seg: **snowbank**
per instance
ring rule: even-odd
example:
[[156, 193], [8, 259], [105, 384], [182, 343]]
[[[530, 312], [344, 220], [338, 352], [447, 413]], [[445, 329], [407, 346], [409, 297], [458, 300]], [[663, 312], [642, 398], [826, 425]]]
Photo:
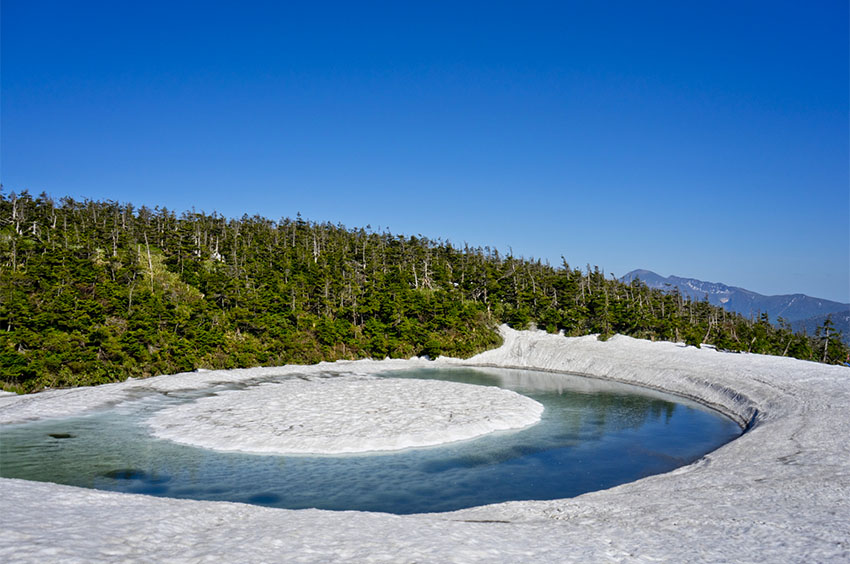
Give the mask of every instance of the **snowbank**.
[[[0, 560], [7, 562], [123, 562], [127, 561], [306, 562], [602, 562], [607, 561], [672, 562], [848, 562], [850, 551], [850, 369], [774, 357], [719, 352], [617, 337], [602, 343], [591, 337], [571, 339], [534, 332], [517, 332], [504, 328], [505, 343], [501, 348], [465, 361], [439, 359], [446, 364], [488, 365], [574, 372], [637, 384], [683, 395], [717, 407], [750, 428], [743, 436], [689, 466], [607, 490], [564, 500], [507, 503], [442, 514], [403, 517], [368, 513], [277, 510], [237, 504], [151, 498], [15, 480], [0, 480]], [[46, 395], [44, 401], [54, 408], [39, 406], [41, 394], [24, 398], [0, 398], [0, 419], [20, 420], [19, 403], [30, 418], [66, 408], [57, 396]], [[219, 381], [226, 375], [212, 372], [130, 383], [160, 386], [200, 378]], [[62, 393], [69, 399], [89, 406], [111, 394], [94, 389]], [[339, 370], [374, 369], [383, 363], [341, 363]], [[424, 361], [393, 361], [394, 369]], [[232, 378], [251, 378], [238, 370]]]
[[394, 450], [435, 445], [469, 439], [496, 431], [524, 428], [539, 422], [544, 409], [538, 402], [511, 391], [500, 388], [440, 381], [348, 376], [340, 378], [295, 379], [265, 384], [243, 390], [229, 391], [159, 411], [148, 423], [157, 437], [216, 450], [287, 454], [335, 454]]
[[273, 376], [300, 376], [325, 373], [366, 375], [384, 371], [429, 366], [429, 361], [418, 358], [406, 360], [388, 360], [380, 361], [366, 360], [331, 363], [321, 363], [309, 366], [290, 365], [281, 367], [264, 367], [229, 370], [204, 370], [154, 377], [142, 380], [130, 379], [124, 382], [91, 387], [82, 387], [70, 389], [49, 390], [34, 394], [22, 396], [11, 394], [0, 397], [0, 424], [22, 422], [55, 417], [68, 417], [117, 404], [137, 397], [142, 393], [158, 392], [166, 394], [174, 392], [187, 392], [210, 389], [223, 384], [237, 384], [260, 380]]

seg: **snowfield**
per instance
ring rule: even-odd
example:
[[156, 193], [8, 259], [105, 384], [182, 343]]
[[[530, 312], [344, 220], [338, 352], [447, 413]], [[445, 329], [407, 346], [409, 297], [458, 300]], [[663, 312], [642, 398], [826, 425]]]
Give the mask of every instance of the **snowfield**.
[[294, 379], [265, 384], [244, 390], [230, 391], [160, 411], [148, 423], [157, 437], [215, 450], [286, 454], [336, 454], [394, 450], [435, 445], [469, 439], [496, 431], [524, 428], [539, 422], [544, 409], [540, 403], [514, 392], [496, 387], [427, 380], [347, 376], [339, 378]]
[[[240, 504], [166, 499], [106, 492], [18, 480], [0, 479], [0, 562], [14, 562], [590, 562], [849, 562], [850, 550], [850, 369], [783, 358], [719, 352], [669, 343], [654, 343], [618, 336], [602, 343], [593, 337], [571, 338], [503, 328], [504, 346], [467, 360], [439, 359], [436, 363], [524, 368], [577, 373], [636, 384], [688, 397], [719, 409], [749, 429], [744, 435], [688, 466], [617, 487], [564, 500], [512, 502], [441, 514], [402, 516], [374, 513], [279, 510]], [[85, 389], [55, 391], [29, 396], [0, 396], [0, 421], [10, 422], [71, 414], [124, 401], [138, 387], [163, 391], [200, 388], [220, 381], [243, 381], [274, 372], [336, 371], [360, 374], [429, 364], [419, 358], [408, 361], [362, 361], [299, 367], [182, 374]]]

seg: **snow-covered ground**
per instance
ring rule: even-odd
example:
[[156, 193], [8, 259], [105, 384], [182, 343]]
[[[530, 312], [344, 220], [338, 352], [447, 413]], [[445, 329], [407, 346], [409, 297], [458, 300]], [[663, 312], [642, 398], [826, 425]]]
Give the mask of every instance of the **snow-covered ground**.
[[300, 454], [332, 454], [395, 450], [435, 445], [469, 439], [496, 431], [524, 428], [539, 422], [544, 409], [540, 403], [514, 392], [496, 387], [430, 380], [421, 380], [351, 376], [336, 378], [300, 378], [268, 383], [242, 390], [233, 390], [159, 411], [148, 423], [157, 437], [211, 449], [257, 453]]
[[[744, 435], [687, 467], [607, 490], [562, 500], [513, 502], [442, 514], [399, 516], [370, 513], [278, 510], [239, 504], [153, 498], [15, 480], [0, 480], [0, 562], [342, 562], [849, 562], [850, 553], [850, 369], [766, 356], [723, 353], [668, 343], [652, 343], [618, 336], [602, 343], [591, 337], [569, 339], [537, 332], [516, 332], [504, 327], [505, 345], [465, 361], [437, 360], [449, 364], [487, 365], [573, 372], [637, 384], [682, 395], [716, 407], [750, 428]], [[194, 388], [228, 379], [249, 381], [269, 368], [228, 373], [210, 372], [179, 375], [80, 390], [51, 392], [27, 397], [0, 397], [0, 422], [73, 413], [123, 400], [138, 386], [165, 391]], [[423, 360], [326, 364], [321, 369], [360, 372], [425, 365]], [[286, 367], [296, 374], [304, 367]]]

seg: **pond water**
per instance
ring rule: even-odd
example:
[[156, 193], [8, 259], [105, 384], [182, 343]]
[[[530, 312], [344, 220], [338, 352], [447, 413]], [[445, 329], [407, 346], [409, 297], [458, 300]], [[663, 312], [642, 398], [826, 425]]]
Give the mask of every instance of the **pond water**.
[[[84, 416], [4, 426], [0, 431], [0, 476], [58, 483], [91, 488], [168, 497], [243, 502], [274, 507], [378, 511], [402, 514], [447, 511], [503, 501], [564, 498], [610, 487], [685, 465], [740, 435], [741, 430], [732, 420], [693, 402], [631, 386], [568, 375], [504, 369], [430, 368], [380, 373], [384, 376], [435, 379], [503, 387], [535, 399], [546, 407], [540, 423], [522, 430], [497, 432], [474, 439], [439, 446], [391, 452], [333, 456], [263, 455], [213, 451], [153, 438], [145, 422], [155, 411], [226, 389], [245, 387], [223, 384], [202, 392], [141, 393], [113, 407]], [[246, 385], [276, 380], [265, 378]]]

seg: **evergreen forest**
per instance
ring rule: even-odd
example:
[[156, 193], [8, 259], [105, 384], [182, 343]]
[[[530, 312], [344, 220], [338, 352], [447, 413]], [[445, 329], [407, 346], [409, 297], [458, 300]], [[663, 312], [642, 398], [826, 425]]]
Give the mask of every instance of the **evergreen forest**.
[[572, 336], [598, 334], [601, 340], [617, 333], [645, 339], [712, 344], [719, 349], [787, 356], [828, 363], [843, 363], [849, 352], [829, 321], [813, 335], [794, 333], [787, 323], [772, 324], [766, 315], [750, 320], [703, 302], [648, 288], [638, 280], [625, 284], [595, 267], [582, 268], [501, 254], [497, 249], [453, 245], [447, 241], [306, 221], [299, 216], [274, 220], [257, 216], [229, 219], [215, 213], [173, 211], [108, 201], [81, 201], [0, 192], [0, 384], [5, 391], [30, 392], [46, 388], [88, 385], [190, 370], [307, 363], [345, 359], [450, 355], [464, 358], [501, 344], [497, 328], [502, 322], [519, 329], [533, 327]]

